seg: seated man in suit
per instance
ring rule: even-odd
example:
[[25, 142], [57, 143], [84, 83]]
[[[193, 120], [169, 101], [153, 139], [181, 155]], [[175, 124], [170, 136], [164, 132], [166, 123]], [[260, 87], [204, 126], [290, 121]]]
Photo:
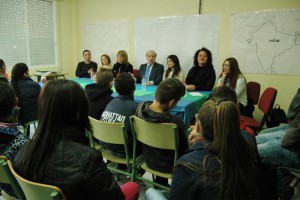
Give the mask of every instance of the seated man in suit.
[[137, 83], [141, 83], [142, 78], [145, 77], [146, 81], [146, 85], [158, 85], [162, 80], [163, 75], [164, 71], [164, 66], [160, 64], [155, 62], [157, 56], [155, 51], [153, 50], [148, 50], [146, 54], [147, 63], [141, 65], [139, 69], [139, 72], [136, 78], [137, 79]]

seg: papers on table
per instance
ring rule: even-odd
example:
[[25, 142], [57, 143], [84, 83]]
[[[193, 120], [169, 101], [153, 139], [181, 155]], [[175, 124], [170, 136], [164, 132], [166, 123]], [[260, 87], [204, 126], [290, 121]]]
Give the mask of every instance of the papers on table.
[[195, 96], [202, 96], [204, 95], [199, 92], [189, 92], [190, 95]]

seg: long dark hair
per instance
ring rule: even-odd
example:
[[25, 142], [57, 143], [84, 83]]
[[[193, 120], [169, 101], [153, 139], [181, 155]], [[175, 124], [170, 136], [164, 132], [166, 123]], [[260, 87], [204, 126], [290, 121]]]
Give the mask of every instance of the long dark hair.
[[0, 61], [0, 68], [1, 70], [4, 65], [5, 64], [3, 60], [1, 58]]
[[198, 66], [199, 68], [199, 64], [197, 58], [198, 60], [198, 54], [202, 51], [206, 52], [207, 56], [208, 59], [206, 64], [204, 65], [210, 67], [214, 68], [213, 67], [212, 60], [212, 55], [211, 51], [204, 47], [200, 48], [202, 49], [197, 50], [194, 56], [194, 66]]
[[[224, 60], [223, 65], [224, 66], [225, 61], [228, 61], [230, 66], [229, 65], [230, 69], [230, 73], [227, 75], [226, 80], [228, 77], [229, 81], [229, 86], [234, 89], [236, 88], [237, 81], [240, 75], [243, 76], [244, 80], [246, 81], [246, 80], [241, 71], [240, 70], [238, 62], [235, 58], [231, 57]], [[222, 72], [219, 77], [219, 79], [222, 75]], [[223, 73], [223, 70], [222, 71]]]
[[[174, 70], [172, 76], [172, 78], [176, 78], [181, 70], [181, 68], [179, 60], [177, 56], [175, 55], [170, 55], [166, 58], [171, 60], [173, 60], [171, 61], [175, 64], [174, 66]], [[172, 69], [170, 68], [169, 67], [166, 71], [165, 78], [167, 78]]]
[[[202, 129], [205, 134], [203, 134], [206, 139], [208, 137], [213, 140], [209, 149], [210, 154], [204, 160], [215, 157], [221, 164], [221, 174], [219, 200], [227, 199], [237, 200], [242, 199], [257, 199], [258, 193], [255, 186], [257, 185], [256, 174], [256, 155], [255, 150], [245, 139], [241, 133], [240, 128], [240, 116], [238, 106], [234, 103], [230, 101], [216, 102], [212, 100], [208, 100], [202, 107], [199, 112], [198, 117], [201, 123]], [[207, 125], [202, 123], [208, 121], [212, 121]], [[204, 166], [205, 170], [208, 166]], [[203, 163], [209, 163], [208, 161]]]
[[91, 128], [88, 117], [88, 102], [83, 89], [77, 82], [61, 79], [47, 82], [40, 94], [39, 101], [39, 122], [36, 133], [30, 142], [26, 150], [21, 157], [20, 166], [22, 166], [22, 170], [25, 177], [32, 180], [40, 179], [42, 175], [44, 166], [47, 160], [59, 143], [68, 137], [72, 137], [73, 132], [69, 131], [71, 128], [75, 128], [80, 134], [80, 138], [86, 139], [85, 134], [86, 129], [90, 132]]
[[20, 92], [18, 84], [18, 80], [26, 77], [23, 75], [29, 71], [28, 66], [24, 63], [18, 63], [16, 64], [15, 64], [12, 70], [11, 75], [11, 85], [12, 85], [19, 100], [19, 107], [21, 107], [21, 102], [20, 98], [21, 98]]

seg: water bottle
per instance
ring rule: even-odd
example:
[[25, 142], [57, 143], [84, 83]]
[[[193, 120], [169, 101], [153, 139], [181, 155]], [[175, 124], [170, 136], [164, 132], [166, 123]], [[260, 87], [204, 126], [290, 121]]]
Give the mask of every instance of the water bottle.
[[93, 79], [94, 73], [91, 69], [90, 74], [90, 79], [93, 80], [95, 79]]
[[142, 91], [146, 91], [146, 80], [144, 76], [143, 77], [141, 83], [142, 87]]

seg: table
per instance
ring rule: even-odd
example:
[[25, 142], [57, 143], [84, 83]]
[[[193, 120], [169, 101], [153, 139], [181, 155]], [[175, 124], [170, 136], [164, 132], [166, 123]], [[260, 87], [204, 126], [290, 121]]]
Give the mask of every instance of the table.
[[[198, 112], [200, 108], [203, 104], [209, 97], [211, 93], [211, 91], [200, 91], [198, 96], [194, 96], [193, 97], [192, 92], [187, 92], [187, 94], [183, 97], [181, 99], [177, 104], [178, 105], [169, 112], [172, 114], [178, 116], [182, 118], [187, 128], [188, 127], [189, 127], [191, 121]], [[157, 87], [158, 86], [147, 86], [146, 91], [141, 90], [141, 84], [136, 84], [136, 90], [134, 94], [134, 100], [138, 103], [142, 102], [143, 101], [153, 101], [155, 98], [155, 91]], [[72, 80], [80, 84], [84, 89], [86, 85], [93, 83], [93, 80], [92, 80], [88, 78], [76, 78]], [[116, 96], [118, 95], [113, 87], [114, 92], [112, 96]]]
[[42, 71], [38, 71], [34, 73], [33, 74], [33, 75], [38, 77], [38, 82], [40, 82], [41, 77], [44, 76], [49, 80], [50, 79], [56, 79], [61, 76], [65, 79], [65, 75], [68, 75], [68, 73], [60, 73], [56, 72]]

